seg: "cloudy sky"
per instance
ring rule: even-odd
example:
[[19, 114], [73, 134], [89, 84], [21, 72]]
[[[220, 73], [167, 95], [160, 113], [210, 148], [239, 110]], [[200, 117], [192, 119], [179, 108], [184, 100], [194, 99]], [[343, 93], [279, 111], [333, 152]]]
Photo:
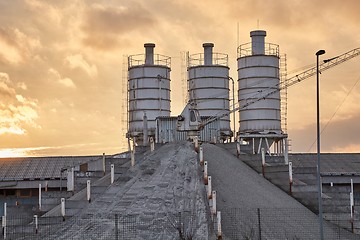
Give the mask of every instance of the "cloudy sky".
[[[196, 1], [184, 0], [64, 0], [60, 1], [50, 0], [0, 0], [0, 156], [15, 154], [36, 155], [74, 155], [114, 153], [125, 150], [126, 114], [126, 98], [123, 61], [125, 55], [143, 53], [143, 43], [148, 42], [156, 43], [155, 53], [172, 56], [172, 115], [181, 113], [184, 99], [183, 91], [177, 86], [181, 86], [181, 51], [202, 52], [202, 42], [212, 42], [216, 45], [214, 51], [229, 54], [230, 75], [237, 80], [236, 61], [236, 49], [238, 44], [250, 42], [249, 31], [257, 29], [267, 30], [267, 42], [279, 44], [281, 53], [287, 55], [287, 65], [290, 77], [296, 70], [315, 63], [315, 51], [325, 49], [327, 53], [323, 57], [333, 57], [360, 46], [360, 33], [358, 26], [360, 19], [360, 0], [289, 0], [285, 1], [253, 0]], [[322, 150], [329, 152], [360, 152], [360, 84], [356, 84], [360, 77], [359, 57], [325, 72], [321, 76], [321, 116], [322, 126], [328, 125], [322, 134]], [[315, 77], [288, 88], [288, 130], [293, 152], [315, 151], [315, 146], [311, 147], [316, 137], [315, 120]]]

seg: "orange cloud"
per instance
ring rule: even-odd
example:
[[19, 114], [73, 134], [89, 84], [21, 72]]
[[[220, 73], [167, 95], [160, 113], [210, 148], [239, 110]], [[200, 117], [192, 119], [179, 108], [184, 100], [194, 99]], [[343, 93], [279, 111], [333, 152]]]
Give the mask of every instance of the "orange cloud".
[[49, 76], [49, 80], [55, 81], [61, 85], [65, 87], [72, 88], [76, 88], [76, 86], [73, 81], [69, 78], [62, 78], [62, 77], [58, 71], [52, 68], [51, 67], [48, 71]]
[[124, 42], [128, 42], [128, 40], [124, 40], [121, 36], [129, 33], [149, 28], [155, 24], [156, 20], [155, 16], [150, 12], [139, 2], [134, 2], [126, 6], [108, 6], [97, 4], [91, 5], [85, 12], [85, 17], [81, 28], [85, 36], [83, 39], [83, 44], [89, 47], [101, 50], [110, 50], [124, 45]]
[[67, 56], [65, 60], [69, 67], [73, 69], [75, 68], [79, 68], [86, 72], [91, 78], [96, 78], [98, 73], [96, 65], [92, 65], [87, 62], [81, 54], [76, 54], [74, 55]]
[[27, 98], [17, 93], [7, 73], [0, 73], [0, 114], [0, 135], [7, 134], [23, 135], [27, 132], [26, 127], [39, 127], [35, 121], [38, 117], [38, 114], [36, 110], [37, 106], [37, 101], [32, 99]]

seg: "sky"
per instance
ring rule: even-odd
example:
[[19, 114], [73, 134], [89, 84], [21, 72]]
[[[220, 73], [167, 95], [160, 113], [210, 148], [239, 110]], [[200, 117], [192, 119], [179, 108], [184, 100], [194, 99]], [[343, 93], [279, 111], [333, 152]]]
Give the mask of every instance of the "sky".
[[[282, 0], [226, 0], [222, 1], [158, 0], [40, 0], [0, 0], [0, 157], [22, 155], [31, 156], [112, 154], [124, 151], [127, 146], [125, 137], [126, 125], [126, 56], [144, 53], [143, 43], [151, 42], [156, 44], [155, 53], [172, 57], [171, 72], [171, 107], [172, 115], [180, 114], [184, 106], [184, 92], [182, 80], [181, 52], [188, 51], [192, 54], [203, 52], [202, 43], [211, 42], [215, 43], [214, 52], [229, 54], [230, 76], [237, 80], [236, 62], [238, 45], [250, 42], [250, 31], [260, 29], [267, 31], [266, 42], [280, 44], [280, 54], [286, 54], [289, 77], [295, 74], [297, 70], [315, 63], [315, 54], [320, 48], [327, 51], [321, 58], [330, 58], [360, 47], [360, 34], [358, 30], [360, 1], [356, 0]], [[359, 57], [321, 73], [321, 125], [326, 128], [322, 133], [321, 144], [323, 152], [360, 152], [360, 83]], [[288, 130], [292, 152], [314, 152], [316, 133], [316, 95], [315, 76], [288, 89]]]

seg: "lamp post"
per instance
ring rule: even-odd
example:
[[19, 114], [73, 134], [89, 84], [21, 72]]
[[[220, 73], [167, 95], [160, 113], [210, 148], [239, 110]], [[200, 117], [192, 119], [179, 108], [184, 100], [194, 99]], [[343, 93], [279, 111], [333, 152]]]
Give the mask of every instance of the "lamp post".
[[320, 51], [316, 52], [316, 56], [317, 62], [316, 61], [317, 70], [316, 74], [317, 78], [316, 86], [317, 100], [317, 174], [318, 194], [319, 214], [320, 239], [322, 240], [324, 239], [323, 226], [323, 219], [322, 198], [322, 191], [320, 171], [320, 121], [319, 100], [319, 56], [325, 54], [325, 50], [318, 50]]

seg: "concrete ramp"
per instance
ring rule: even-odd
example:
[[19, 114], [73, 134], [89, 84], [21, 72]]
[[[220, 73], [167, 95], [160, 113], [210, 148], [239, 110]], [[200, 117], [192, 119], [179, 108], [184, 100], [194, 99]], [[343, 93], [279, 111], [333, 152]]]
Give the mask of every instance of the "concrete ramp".
[[197, 159], [197, 155], [193, 149], [193, 145], [187, 142], [181, 143], [169, 143], [152, 152], [146, 152], [141, 159], [137, 159], [138, 164], [127, 171], [123, 177], [129, 179], [126, 183], [115, 181], [104, 193], [77, 215], [60, 225], [56, 231], [49, 235], [47, 239], [177, 239], [187, 236], [193, 239], [209, 239], [209, 222], [207, 211], [207, 203], [199, 165]]
[[[208, 162], [208, 168], [209, 174], [212, 178], [212, 184], [213, 190], [217, 191], [217, 209], [222, 212], [222, 227], [224, 235], [224, 239], [320, 239], [319, 234], [319, 225], [318, 216], [313, 213], [300, 203], [264, 178], [230, 153], [222, 148], [209, 144], [204, 144], [204, 160]], [[325, 239], [357, 239], [359, 237], [324, 220], [324, 229]]]

